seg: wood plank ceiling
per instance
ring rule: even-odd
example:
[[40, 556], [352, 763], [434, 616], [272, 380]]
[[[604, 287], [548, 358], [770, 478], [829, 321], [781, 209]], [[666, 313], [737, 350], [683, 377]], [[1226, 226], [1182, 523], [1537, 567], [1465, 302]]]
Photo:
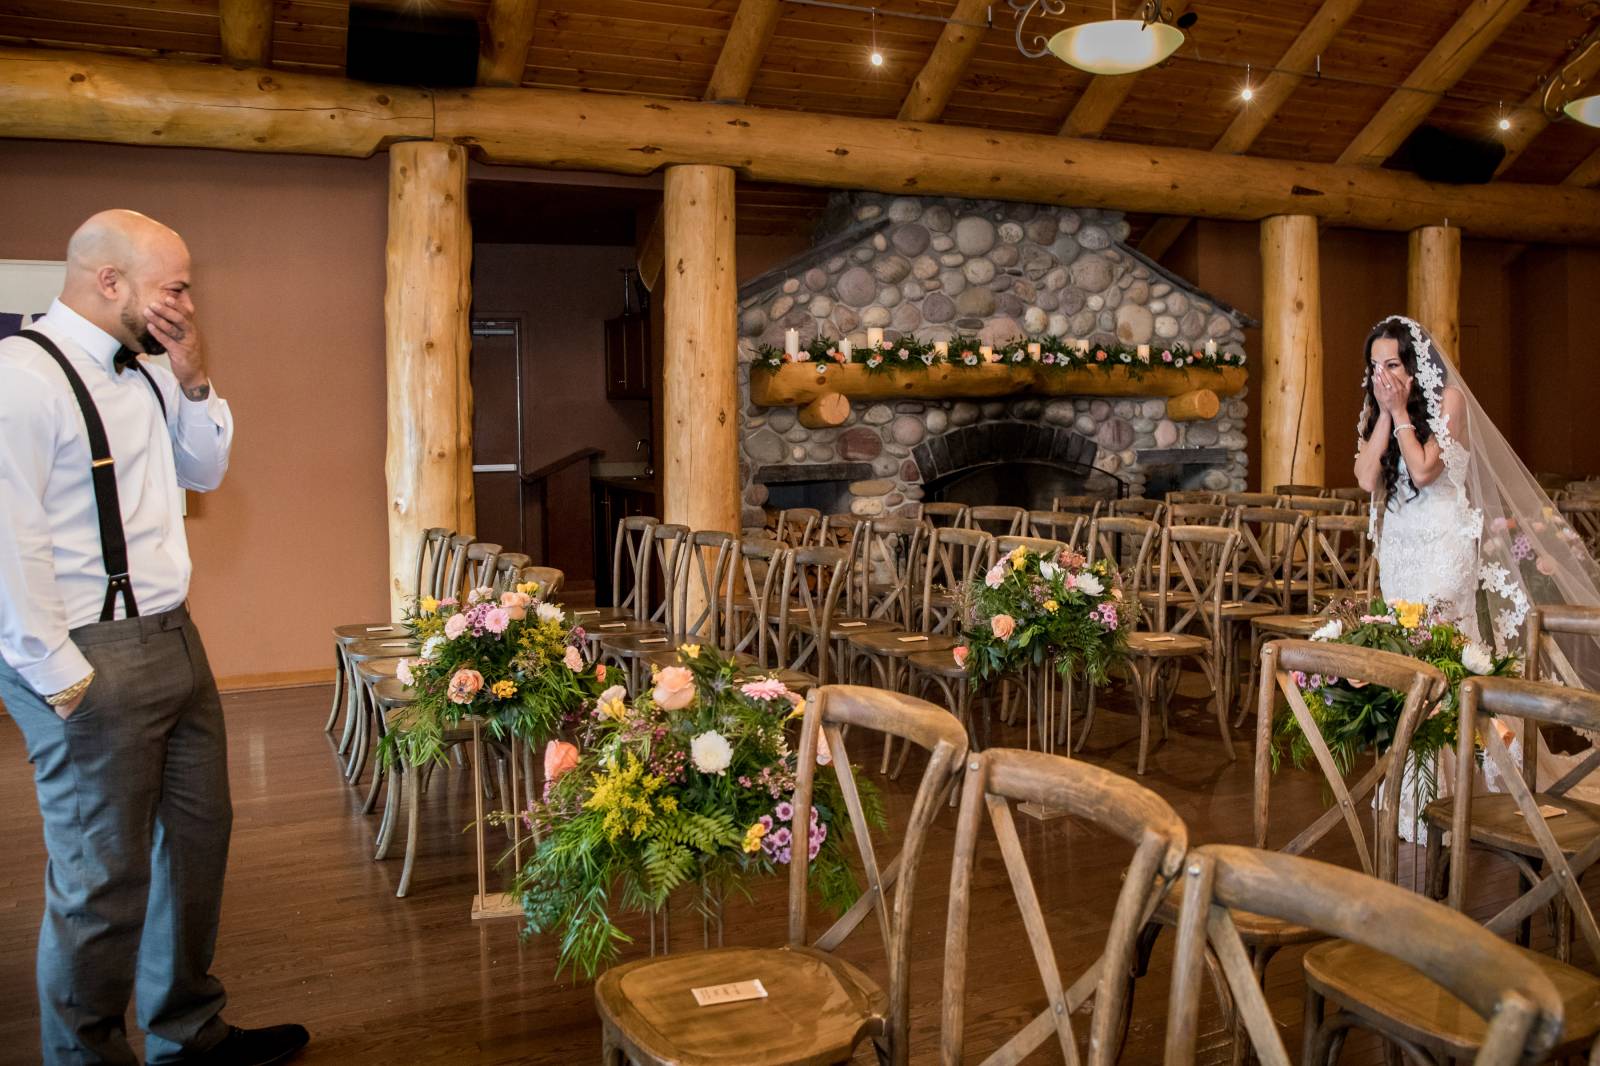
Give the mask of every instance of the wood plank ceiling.
[[[540, 0], [522, 83], [527, 86], [638, 94], [689, 100], [704, 98], [741, 0]], [[936, 22], [888, 17], [890, 11], [949, 17], [959, 0], [875, 0], [879, 15], [778, 1], [776, 23], [745, 97], [754, 106], [888, 118], [899, 116], [944, 27]], [[1169, 61], [1137, 76], [1099, 134], [1110, 140], [1211, 150], [1240, 109], [1247, 62], [1258, 85], [1322, 7], [1322, 0], [1196, 0], [1186, 6], [1200, 17], [1183, 48]], [[1321, 52], [1322, 78], [1303, 78], [1248, 149], [1250, 155], [1324, 162], [1336, 161], [1452, 26], [1494, 0], [1367, 0]], [[1514, 124], [1537, 119], [1524, 105], [1582, 36], [1600, 24], [1600, 0], [1530, 0], [1431, 109], [1426, 121], [1460, 135], [1494, 137], [1502, 103]], [[216, 60], [220, 52], [218, 0], [3, 0], [0, 4], [0, 42]], [[1052, 135], [1060, 130], [1092, 79], [1052, 58], [1029, 60], [1015, 48], [1013, 15], [1004, 0], [995, 0], [992, 27], [981, 31], [938, 119], [946, 123]], [[274, 0], [273, 65], [329, 75], [343, 72], [349, 0]], [[1600, 152], [1600, 132], [1564, 119], [1539, 132], [1501, 176], [1510, 181], [1558, 184]], [[491, 0], [382, 0], [390, 6], [487, 18]], [[1069, 0], [1065, 18], [1033, 21], [1046, 33], [1073, 22], [1107, 16], [1109, 0]], [[782, 215], [792, 220], [804, 204], [809, 193], [785, 200]], [[866, 56], [874, 37], [887, 62], [873, 69]], [[752, 206], [779, 196], [772, 189], [751, 199]]]

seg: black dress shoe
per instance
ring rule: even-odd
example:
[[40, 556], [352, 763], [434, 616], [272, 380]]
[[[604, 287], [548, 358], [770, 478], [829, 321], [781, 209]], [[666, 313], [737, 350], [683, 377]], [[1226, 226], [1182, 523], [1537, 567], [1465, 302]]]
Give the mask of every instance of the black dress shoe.
[[223, 1040], [206, 1051], [194, 1056], [185, 1056], [181, 1061], [187, 1066], [269, 1066], [288, 1061], [309, 1043], [310, 1035], [303, 1026], [291, 1024], [254, 1029], [231, 1027]]

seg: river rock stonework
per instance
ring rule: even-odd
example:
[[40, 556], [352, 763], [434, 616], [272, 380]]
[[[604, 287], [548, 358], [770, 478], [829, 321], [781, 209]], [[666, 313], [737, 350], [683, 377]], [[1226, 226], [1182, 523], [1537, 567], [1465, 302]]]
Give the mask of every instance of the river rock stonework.
[[855, 480], [848, 491], [849, 509], [859, 515], [914, 514], [925, 491], [913, 448], [957, 428], [985, 420], [1066, 428], [1096, 443], [1095, 467], [1124, 481], [1130, 495], [1143, 495], [1149, 475], [1141, 451], [1204, 446], [1227, 454], [1193, 473], [1194, 485], [1220, 491], [1245, 490], [1244, 392], [1225, 398], [1217, 419], [1179, 423], [1167, 419], [1162, 398], [1045, 398], [1022, 395], [1001, 400], [852, 401], [849, 419], [837, 429], [808, 431], [794, 422], [794, 408], [757, 407], [749, 401], [750, 366], [758, 345], [783, 346], [785, 329], [797, 329], [803, 346], [817, 337], [865, 346], [867, 327], [884, 327], [886, 339], [948, 340], [966, 333], [998, 346], [1030, 334], [1089, 339], [1092, 344], [1176, 343], [1197, 349], [1213, 338], [1224, 351], [1244, 351], [1244, 317], [1126, 246], [1128, 227], [1120, 212], [947, 198], [894, 197], [872, 193], [840, 193], [829, 207], [834, 232], [820, 234], [817, 247], [747, 284], [740, 292], [741, 471], [745, 490], [744, 525], [760, 525], [765, 490], [754, 480], [763, 467], [816, 465], [820, 476], [837, 463], [871, 464], [873, 477]]

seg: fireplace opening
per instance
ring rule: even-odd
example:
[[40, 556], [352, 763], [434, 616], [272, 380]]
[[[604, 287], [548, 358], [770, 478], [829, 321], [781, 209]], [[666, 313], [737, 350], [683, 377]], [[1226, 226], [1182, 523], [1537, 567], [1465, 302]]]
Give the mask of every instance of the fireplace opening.
[[805, 507], [814, 508], [824, 514], [844, 513], [850, 510], [852, 495], [850, 489], [851, 483], [873, 479], [873, 469], [869, 463], [827, 463], [823, 464], [784, 464], [763, 466], [755, 473], [754, 481], [767, 486], [767, 508], [777, 510]]
[[971, 506], [999, 504], [1017, 506], [1029, 510], [1049, 510], [1057, 496], [1092, 495], [1115, 499], [1126, 495], [1126, 485], [1114, 475], [1087, 466], [1036, 461], [992, 461], [953, 471], [924, 484], [925, 499], [958, 502]]

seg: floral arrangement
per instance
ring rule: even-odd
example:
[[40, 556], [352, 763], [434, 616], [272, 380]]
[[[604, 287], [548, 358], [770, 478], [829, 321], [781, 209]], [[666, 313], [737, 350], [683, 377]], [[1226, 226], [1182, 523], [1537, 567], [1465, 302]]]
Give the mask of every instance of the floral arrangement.
[[963, 637], [953, 652], [958, 663], [965, 665], [975, 688], [1028, 665], [1052, 661], [1063, 676], [1085, 674], [1098, 684], [1105, 681], [1110, 666], [1126, 651], [1126, 629], [1134, 621], [1136, 606], [1123, 600], [1120, 574], [1107, 558], [1089, 564], [1083, 554], [1069, 548], [1047, 556], [1021, 545], [999, 561], [965, 591]]
[[1151, 368], [1212, 369], [1246, 365], [1244, 352], [1219, 350], [1214, 339], [1198, 351], [1182, 345], [1094, 345], [1046, 335], [998, 347], [984, 346], [976, 337], [960, 336], [948, 342], [922, 342], [910, 337], [882, 341], [880, 345], [855, 347], [846, 353], [837, 341], [817, 339], [794, 356], [769, 344], [758, 347], [753, 368], [770, 371], [789, 363], [814, 364], [821, 373], [833, 365], [863, 365], [870, 372], [925, 371], [935, 366], [974, 368], [985, 365], [1032, 365], [1055, 371], [1122, 368], [1136, 378]]
[[[658, 909], [676, 887], [698, 879], [704, 892], [742, 891], [747, 877], [774, 873], [804, 847], [809, 858], [808, 882], [827, 906], [843, 910], [860, 894], [845, 844], [851, 830], [834, 774], [816, 773], [809, 824], [792, 825], [797, 753], [789, 744], [788, 729], [802, 714], [803, 700], [774, 678], [740, 681], [738, 664], [708, 649], [684, 645], [677, 665], [656, 671], [651, 689], [629, 702], [621, 685], [602, 691], [580, 729], [577, 745], [555, 740], [546, 748], [546, 795], [527, 810], [527, 823], [542, 842], [516, 878], [530, 933], [559, 933], [558, 971], [569, 966], [590, 978], [631, 939], [616, 925], [614, 899], [633, 912]], [[883, 825], [877, 792], [858, 777], [861, 802], [870, 823]], [[831, 762], [824, 736], [817, 763]]]
[[[1420, 659], [1438, 668], [1449, 682], [1446, 696], [1416, 728], [1409, 751], [1420, 781], [1432, 792], [1432, 770], [1438, 750], [1456, 744], [1459, 715], [1459, 685], [1467, 675], [1513, 676], [1521, 672], [1517, 655], [1497, 655], [1485, 645], [1468, 640], [1460, 629], [1424, 604], [1376, 599], [1366, 604], [1349, 601], [1337, 606], [1311, 639], [1387, 651]], [[1385, 751], [1392, 741], [1405, 698], [1402, 692], [1346, 679], [1296, 673], [1292, 676], [1341, 771], [1348, 773], [1357, 756], [1368, 750]], [[1301, 768], [1314, 758], [1311, 748], [1293, 715], [1286, 712], [1275, 727], [1274, 769], [1285, 746], [1294, 765]]]
[[605, 680], [605, 665], [588, 663], [583, 653], [585, 635], [581, 627], [569, 626], [561, 607], [541, 600], [537, 583], [526, 583], [499, 595], [486, 586], [472, 590], [465, 601], [424, 597], [407, 617], [408, 629], [420, 645], [420, 657], [400, 660], [396, 677], [415, 691], [415, 698], [391, 723], [380, 750], [387, 764], [397, 757], [414, 766], [444, 759], [444, 733], [470, 715], [484, 719], [489, 736], [542, 745], [557, 732], [565, 716], [583, 705]]

